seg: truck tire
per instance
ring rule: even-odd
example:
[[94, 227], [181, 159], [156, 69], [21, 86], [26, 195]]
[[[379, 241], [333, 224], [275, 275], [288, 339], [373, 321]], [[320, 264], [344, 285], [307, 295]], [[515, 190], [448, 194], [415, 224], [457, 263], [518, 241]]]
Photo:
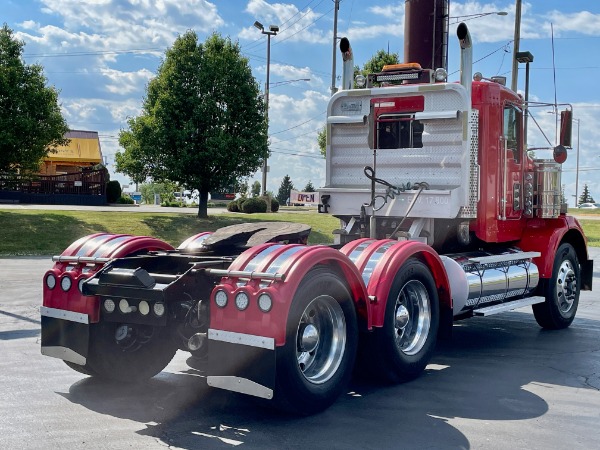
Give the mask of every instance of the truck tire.
[[67, 361], [63, 362], [70, 368], [82, 374], [90, 376], [95, 376], [97, 375], [91, 368], [87, 362], [85, 365], [81, 365]]
[[276, 384], [274, 396], [275, 406], [296, 414], [307, 415], [322, 411], [333, 403], [345, 389], [351, 377], [356, 353], [358, 335], [356, 313], [351, 294], [340, 276], [322, 265], [310, 270], [299, 286], [292, 302], [286, 326], [286, 344], [277, 353]]
[[435, 281], [428, 267], [418, 259], [410, 258], [400, 269], [396, 275], [387, 300], [383, 327], [374, 330], [367, 354], [375, 371], [374, 375], [386, 382], [397, 383], [412, 380], [421, 374], [432, 357], [435, 348], [439, 323], [439, 301]]
[[141, 327], [137, 329], [137, 342], [132, 341], [132, 345], [128, 347], [118, 344], [115, 337], [118, 329], [122, 324], [106, 322], [101, 322], [90, 325], [90, 343], [86, 366], [81, 367], [89, 367], [92, 376], [113, 381], [132, 382], [148, 379], [162, 371], [168, 364], [176, 353], [177, 347], [167, 332], [167, 327]]
[[577, 256], [573, 247], [567, 243], [563, 243], [558, 248], [554, 262], [552, 276], [549, 281], [545, 284], [544, 289], [545, 302], [532, 305], [533, 313], [538, 324], [545, 329], [561, 329], [569, 327], [575, 317], [578, 306], [580, 291], [580, 268]]

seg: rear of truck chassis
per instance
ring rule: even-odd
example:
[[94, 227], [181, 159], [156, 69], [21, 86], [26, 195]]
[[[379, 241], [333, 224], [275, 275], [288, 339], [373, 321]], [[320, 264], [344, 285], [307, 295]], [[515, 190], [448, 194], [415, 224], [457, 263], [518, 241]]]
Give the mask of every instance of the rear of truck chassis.
[[[454, 320], [494, 314], [530, 305], [539, 325], [550, 330], [569, 327], [576, 314], [581, 289], [591, 289], [593, 263], [588, 257], [582, 226], [560, 205], [560, 163], [530, 159], [523, 144], [523, 99], [495, 81], [471, 81], [469, 76], [461, 76], [461, 84], [449, 83], [417, 65], [395, 67], [370, 77], [368, 88], [344, 90], [332, 96], [328, 109], [326, 185], [320, 189], [319, 211], [341, 219], [334, 246], [306, 245], [310, 228], [299, 224], [271, 223], [242, 224], [191, 236], [176, 249], [154, 238], [99, 233], [79, 239], [57, 257], [43, 279], [42, 353], [65, 361], [71, 368], [87, 375], [126, 382], [150, 378], [165, 368], [178, 349], [190, 353], [190, 364], [203, 369], [209, 386], [248, 394], [295, 413], [310, 414], [326, 409], [343, 393], [356, 366], [369, 375], [391, 382], [409, 381], [422, 373], [432, 356], [438, 336], [449, 335]], [[459, 39], [464, 52], [471, 46], [466, 27], [459, 27]], [[469, 72], [463, 63], [461, 75]]]

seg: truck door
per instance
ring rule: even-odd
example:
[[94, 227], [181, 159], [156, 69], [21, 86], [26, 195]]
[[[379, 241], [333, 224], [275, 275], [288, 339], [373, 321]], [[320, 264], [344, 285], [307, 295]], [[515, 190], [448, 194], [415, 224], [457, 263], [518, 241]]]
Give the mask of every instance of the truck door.
[[501, 169], [502, 177], [501, 181], [500, 212], [501, 220], [516, 220], [521, 218], [523, 204], [522, 187], [522, 173], [524, 161], [524, 155], [522, 129], [522, 123], [523, 117], [522, 110], [511, 103], [505, 102], [503, 110], [503, 128], [501, 152]]

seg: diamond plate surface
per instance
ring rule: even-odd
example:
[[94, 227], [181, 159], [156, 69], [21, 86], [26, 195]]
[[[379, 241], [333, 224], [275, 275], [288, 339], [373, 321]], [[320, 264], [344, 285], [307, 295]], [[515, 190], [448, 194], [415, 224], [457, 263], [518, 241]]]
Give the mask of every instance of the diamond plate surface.
[[469, 205], [462, 207], [459, 217], [464, 218], [476, 218], [477, 210], [477, 204], [479, 200], [479, 176], [478, 153], [478, 117], [479, 113], [478, 110], [471, 110], [470, 126], [471, 130], [470, 151], [469, 196]]
[[[375, 167], [377, 177], [382, 178], [395, 186], [425, 182], [429, 184], [430, 189], [449, 190], [451, 194], [447, 204], [436, 206], [447, 211], [440, 211], [440, 217], [447, 217], [450, 210], [456, 213], [460, 209], [469, 216], [473, 212], [472, 203], [477, 191], [476, 181], [473, 187], [473, 143], [464, 141], [464, 122], [470, 118], [464, 116], [469, 107], [465, 93], [460, 86], [449, 84], [442, 90], [440, 85], [413, 85], [393, 88], [373, 89], [372, 96], [340, 96], [333, 101], [329, 114], [344, 116], [369, 114], [371, 98], [378, 98], [422, 95], [425, 100], [425, 111], [430, 112], [457, 110], [461, 112], [458, 119], [423, 120], [424, 129], [422, 137], [423, 147], [406, 149], [377, 149], [375, 165], [373, 151], [368, 145], [369, 127], [373, 127], [372, 117], [369, 124], [331, 124], [330, 143], [327, 168], [326, 188], [370, 189], [371, 181], [364, 174], [365, 166]], [[342, 107], [343, 102], [362, 105], [360, 111], [344, 111]], [[465, 185], [465, 180], [469, 180], [469, 186]], [[477, 155], [475, 146], [475, 163]], [[331, 195], [341, 195], [337, 192]]]

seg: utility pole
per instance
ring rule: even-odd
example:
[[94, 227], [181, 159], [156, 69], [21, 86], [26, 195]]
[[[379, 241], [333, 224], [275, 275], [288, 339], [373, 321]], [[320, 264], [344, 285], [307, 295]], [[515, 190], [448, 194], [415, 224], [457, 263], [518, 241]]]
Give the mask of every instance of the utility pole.
[[[270, 44], [271, 36], [275, 36], [279, 31], [279, 27], [275, 25], [270, 25], [268, 32], [261, 23], [255, 20], [254, 26], [262, 32], [260, 33], [267, 35], [267, 65], [266, 72], [265, 95], [265, 117], [268, 126], [269, 93], [270, 73]], [[264, 158], [262, 170], [262, 195], [266, 197], [266, 192], [268, 165], [267, 157]]]
[[580, 128], [580, 119], [574, 119], [572, 120], [577, 122], [578, 131], [577, 129], [577, 148], [576, 169], [575, 191], [575, 207], [577, 207], [579, 202], [578, 193], [579, 166], [580, 148], [579, 140], [580, 136], [579, 132]]
[[517, 92], [518, 76], [518, 62], [516, 56], [519, 51], [520, 34], [521, 18], [521, 0], [516, 0], [515, 25], [513, 47], [512, 81], [511, 85], [511, 89], [515, 92]]
[[333, 39], [333, 43], [332, 48], [333, 46], [332, 57], [332, 69], [331, 90], [331, 95], [333, 95], [337, 92], [336, 83], [336, 55], [337, 33], [337, 24], [338, 18], [339, 4], [341, 0], [333, 0], [335, 5], [334, 6], [334, 20]]

